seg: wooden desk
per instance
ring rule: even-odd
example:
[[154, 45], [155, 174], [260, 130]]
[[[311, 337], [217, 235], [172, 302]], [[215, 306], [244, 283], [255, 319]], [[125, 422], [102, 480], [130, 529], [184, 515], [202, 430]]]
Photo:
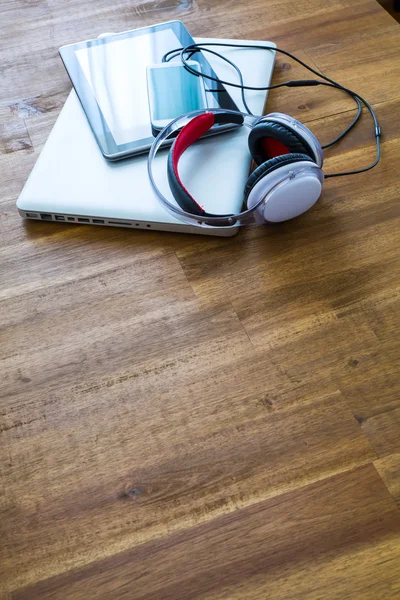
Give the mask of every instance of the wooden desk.
[[[400, 597], [400, 468], [399, 285], [400, 27], [374, 0], [288, 0], [240, 2], [225, 0], [165, 0], [144, 2], [97, 0], [1, 0], [0, 82], [1, 256], [1, 403], [0, 456], [1, 600], [66, 599], [347, 599], [374, 600]], [[273, 40], [365, 96], [375, 107], [384, 131], [381, 165], [365, 175], [328, 181], [321, 202], [302, 219], [276, 227], [243, 229], [234, 239], [224, 239], [41, 223], [22, 223], [14, 203], [71, 88], [57, 51], [59, 46], [107, 31], [119, 31], [175, 18], [181, 18], [195, 35]], [[322, 141], [328, 141], [352, 118], [353, 103], [336, 91], [312, 89], [280, 90], [270, 95], [269, 110], [286, 111], [309, 124]], [[327, 155], [326, 170], [353, 168], [368, 163], [374, 155], [371, 120], [365, 116], [360, 127]], [[299, 68], [279, 56], [274, 81], [305, 76]]]

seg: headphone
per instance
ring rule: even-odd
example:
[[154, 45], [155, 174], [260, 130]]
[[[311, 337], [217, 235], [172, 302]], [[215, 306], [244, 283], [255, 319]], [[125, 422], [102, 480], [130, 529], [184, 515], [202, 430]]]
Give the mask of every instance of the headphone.
[[[260, 119], [251, 128], [248, 140], [249, 151], [257, 166], [248, 179], [244, 189], [244, 201], [250, 211], [256, 207], [258, 223], [279, 222], [297, 217], [312, 207], [321, 195], [324, 177], [321, 169], [323, 162], [323, 151], [317, 139], [310, 130], [298, 121], [280, 113], [272, 113]], [[244, 124], [244, 119], [241, 114], [219, 113], [211, 111], [195, 116], [179, 133], [169, 152], [167, 164], [167, 175], [170, 189], [177, 203], [185, 212], [202, 217], [228, 217], [232, 215], [216, 215], [208, 213], [201, 207], [185, 187], [180, 179], [178, 167], [180, 158], [188, 148], [216, 124]]]
[[[174, 120], [161, 131], [152, 145], [148, 160], [148, 173], [153, 189], [169, 212], [183, 221], [202, 226], [222, 226], [243, 225], [254, 221], [260, 224], [282, 222], [299, 216], [309, 210], [318, 200], [322, 191], [324, 179], [360, 173], [370, 170], [377, 165], [380, 159], [380, 140], [381, 132], [375, 112], [369, 103], [357, 93], [339, 84], [308, 65], [287, 51], [274, 47], [224, 43], [195, 44], [173, 50], [164, 55], [163, 63], [179, 56], [186, 69], [194, 75], [212, 81], [241, 89], [243, 103], [248, 113], [221, 109], [207, 109], [186, 114]], [[245, 126], [249, 128], [248, 145], [251, 156], [257, 166], [248, 178], [244, 190], [245, 211], [234, 215], [219, 215], [206, 212], [193, 197], [183, 184], [179, 175], [179, 161], [185, 151], [215, 125]], [[285, 114], [276, 112], [260, 117], [253, 115], [249, 109], [244, 96], [244, 90], [266, 90], [282, 87], [298, 87], [324, 85], [346, 92], [356, 102], [358, 110], [356, 116], [349, 126], [333, 141], [323, 146], [309, 129], [299, 121]], [[323, 80], [296, 80], [270, 86], [256, 87], [244, 85], [242, 74], [236, 65], [220, 54], [203, 46], [245, 47], [279, 52], [290, 57]], [[328, 174], [322, 173], [323, 149], [332, 146], [348, 134], [361, 117], [363, 104], [373, 118], [377, 153], [373, 163], [358, 170]], [[239, 75], [240, 84], [224, 81], [194, 69], [187, 61], [197, 52], [210, 52], [232, 65]], [[178, 207], [169, 201], [162, 193], [155, 180], [153, 169], [155, 155], [165, 141], [174, 135], [175, 139], [168, 154], [167, 167], [168, 185]]]

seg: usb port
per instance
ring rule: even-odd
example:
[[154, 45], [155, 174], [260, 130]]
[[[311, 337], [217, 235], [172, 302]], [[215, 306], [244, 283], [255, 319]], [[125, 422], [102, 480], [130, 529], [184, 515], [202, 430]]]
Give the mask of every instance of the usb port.
[[70, 221], [75, 221], [75, 218], [73, 217], [67, 217], [67, 220]]
[[88, 223], [91, 221], [87, 218], [78, 218], [77, 221], [80, 222], [84, 223]]
[[44, 220], [52, 220], [52, 215], [50, 214], [45, 214], [41, 213], [40, 216], [41, 219]]
[[30, 213], [26, 213], [26, 217], [29, 218], [38, 218], [39, 215], [37, 214]]
[[65, 217], [60, 215], [56, 215], [55, 218], [55, 220], [60, 221], [65, 221]]
[[92, 223], [97, 224], [104, 224], [104, 220], [100, 219], [92, 219]]

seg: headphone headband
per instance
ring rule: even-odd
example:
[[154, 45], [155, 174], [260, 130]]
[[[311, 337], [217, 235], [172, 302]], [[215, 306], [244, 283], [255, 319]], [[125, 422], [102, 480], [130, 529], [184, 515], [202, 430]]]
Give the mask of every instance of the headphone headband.
[[[241, 113], [234, 114], [226, 112], [217, 113], [211, 112], [206, 112], [195, 117], [185, 125], [176, 138], [169, 153], [167, 169], [168, 181], [172, 192], [181, 207], [186, 211], [199, 216], [214, 216], [208, 214], [198, 203], [188, 191], [182, 182], [178, 170], [179, 160], [185, 151], [215, 125], [230, 124], [242, 125], [245, 119]], [[232, 216], [230, 215], [219, 215], [222, 216]]]

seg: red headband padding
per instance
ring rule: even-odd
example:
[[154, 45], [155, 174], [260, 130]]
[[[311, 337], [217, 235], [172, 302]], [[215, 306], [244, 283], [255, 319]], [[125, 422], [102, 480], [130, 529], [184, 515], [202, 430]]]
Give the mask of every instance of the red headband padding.
[[179, 160], [188, 147], [200, 138], [204, 134], [211, 129], [215, 122], [214, 113], [205, 113], [194, 118], [186, 125], [182, 129], [175, 140], [171, 149], [168, 160], [168, 178], [172, 193], [182, 208], [189, 212], [195, 212], [195, 214], [204, 214], [204, 210], [190, 194], [181, 181], [178, 170]]
[[266, 137], [261, 140], [261, 146], [265, 155], [268, 159], [276, 157], [281, 155], [290, 154], [290, 151], [283, 143], [276, 139], [270, 137]]

